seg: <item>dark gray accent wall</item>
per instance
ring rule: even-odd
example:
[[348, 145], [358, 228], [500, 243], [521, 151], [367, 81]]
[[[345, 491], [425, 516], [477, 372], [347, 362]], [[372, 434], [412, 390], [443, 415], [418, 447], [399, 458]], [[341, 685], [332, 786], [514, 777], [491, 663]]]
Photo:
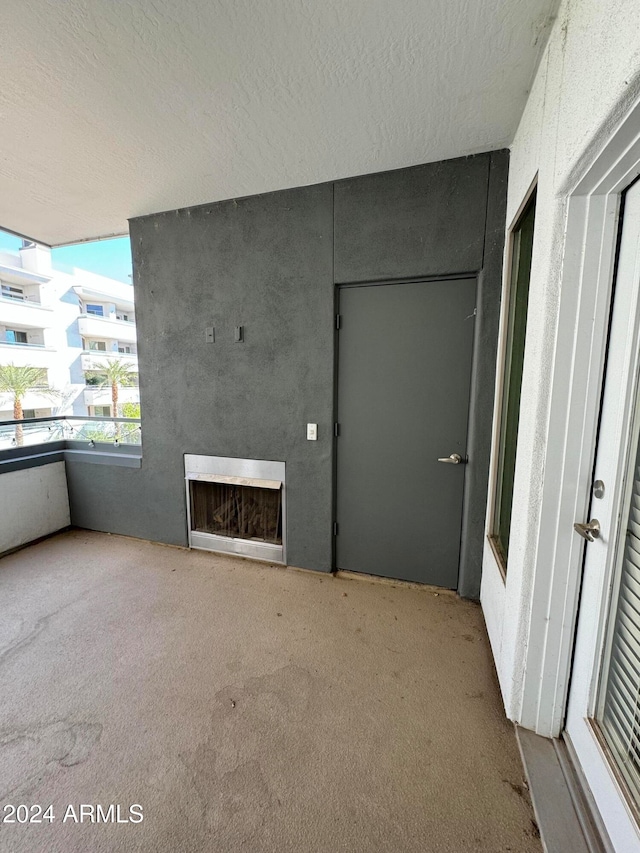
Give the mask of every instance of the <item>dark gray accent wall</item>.
[[64, 460], [64, 454], [66, 443], [63, 439], [42, 445], [8, 448], [0, 451], [0, 475], [12, 471], [41, 466]]
[[335, 184], [335, 282], [342, 283], [442, 275], [481, 270], [483, 262], [488, 177], [492, 154], [486, 154], [340, 181]]
[[[501, 151], [326, 184], [211, 204], [132, 220], [130, 228], [134, 265], [144, 448], [141, 470], [69, 462], [67, 468], [73, 524], [181, 545], [187, 542], [183, 455], [189, 453], [281, 460], [287, 465], [288, 563], [325, 571], [332, 569], [334, 369], [334, 294], [337, 283], [477, 273], [479, 294], [470, 431], [474, 460], [469, 466], [460, 592], [477, 598], [482, 555], [482, 535], [489, 454], [506, 191], [507, 152]], [[306, 441], [306, 422], [319, 423], [319, 441]], [[234, 343], [234, 327], [244, 326], [244, 343]], [[205, 327], [215, 327], [215, 343], [205, 343]]]
[[468, 449], [469, 461], [465, 471], [465, 492], [461, 542], [459, 593], [466, 598], [479, 599], [490, 462], [498, 334], [499, 329], [508, 173], [508, 151], [492, 152], [488, 178], [486, 223], [483, 259], [477, 278], [476, 316], [469, 419]]
[[66, 458], [65, 463], [72, 525], [83, 528], [120, 534], [170, 544], [185, 544], [185, 521], [178, 506], [168, 506], [163, 499], [162, 466], [152, 470], [146, 458], [141, 468], [101, 465]]
[[[138, 349], [144, 453], [140, 480], [146, 485], [133, 487], [134, 479], [119, 471], [122, 492], [116, 525], [137, 526], [138, 535], [176, 544], [187, 544], [183, 455], [187, 453], [278, 460], [286, 462], [288, 561], [294, 565], [330, 571], [332, 548], [333, 271], [333, 186], [322, 185], [225, 202], [132, 221], [131, 234], [135, 275]], [[75, 496], [86, 495], [86, 486], [79, 482], [88, 473], [75, 464], [69, 468], [75, 524]], [[318, 423], [319, 441], [306, 441], [306, 422]], [[243, 325], [245, 342], [234, 343], [234, 328]], [[205, 343], [205, 328], [215, 327], [215, 343]], [[88, 501], [84, 501], [82, 526], [87, 526]], [[144, 517], [150, 507], [152, 519]]]
[[461, 539], [460, 571], [458, 591], [465, 597], [479, 599], [490, 452], [506, 209], [508, 151], [499, 151], [486, 154], [340, 181], [335, 184], [335, 282], [344, 283], [434, 277], [474, 272], [477, 276], [476, 315], [468, 445], [469, 461], [465, 469], [465, 495]]

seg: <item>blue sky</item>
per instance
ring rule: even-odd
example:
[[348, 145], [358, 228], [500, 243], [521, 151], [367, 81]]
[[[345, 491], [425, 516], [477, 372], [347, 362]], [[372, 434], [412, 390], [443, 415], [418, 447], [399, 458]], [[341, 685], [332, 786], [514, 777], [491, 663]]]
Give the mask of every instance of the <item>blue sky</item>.
[[[125, 282], [131, 283], [131, 263], [130, 242], [128, 237], [113, 239], [56, 248], [52, 249], [52, 262], [54, 267], [65, 271], [70, 267], [78, 267]], [[0, 230], [0, 250], [17, 251], [21, 245], [21, 239], [5, 232]]]

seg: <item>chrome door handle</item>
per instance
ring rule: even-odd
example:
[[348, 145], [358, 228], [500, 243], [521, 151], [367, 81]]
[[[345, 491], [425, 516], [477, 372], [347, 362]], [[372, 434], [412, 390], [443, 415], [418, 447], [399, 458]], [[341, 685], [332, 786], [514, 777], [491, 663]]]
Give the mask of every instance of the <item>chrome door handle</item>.
[[447, 457], [438, 458], [438, 462], [444, 463], [455, 464], [462, 464], [463, 460], [461, 455], [457, 453], [454, 453]]
[[593, 519], [586, 524], [574, 523], [574, 530], [586, 540], [591, 542], [600, 537], [600, 524], [597, 519]]

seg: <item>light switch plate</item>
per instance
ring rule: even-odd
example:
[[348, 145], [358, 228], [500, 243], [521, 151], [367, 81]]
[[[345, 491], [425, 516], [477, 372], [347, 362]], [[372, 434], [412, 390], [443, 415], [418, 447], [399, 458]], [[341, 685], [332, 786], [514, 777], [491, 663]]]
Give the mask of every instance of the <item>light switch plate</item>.
[[205, 327], [205, 339], [207, 343], [215, 343], [215, 334], [214, 327]]
[[313, 441], [317, 440], [318, 434], [318, 425], [313, 423], [307, 423], [307, 440]]

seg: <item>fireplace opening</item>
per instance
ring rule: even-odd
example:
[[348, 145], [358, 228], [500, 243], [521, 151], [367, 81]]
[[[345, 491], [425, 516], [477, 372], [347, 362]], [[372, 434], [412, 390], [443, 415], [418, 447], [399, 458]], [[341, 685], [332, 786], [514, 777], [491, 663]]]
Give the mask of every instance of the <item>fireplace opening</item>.
[[237, 555], [286, 565], [287, 517], [286, 464], [280, 461], [184, 454], [185, 471], [188, 539], [190, 547], [221, 553]]
[[254, 486], [196, 480], [189, 481], [191, 511], [190, 516], [192, 531], [226, 537], [258, 541], [282, 546], [282, 509], [281, 488], [263, 488]]

